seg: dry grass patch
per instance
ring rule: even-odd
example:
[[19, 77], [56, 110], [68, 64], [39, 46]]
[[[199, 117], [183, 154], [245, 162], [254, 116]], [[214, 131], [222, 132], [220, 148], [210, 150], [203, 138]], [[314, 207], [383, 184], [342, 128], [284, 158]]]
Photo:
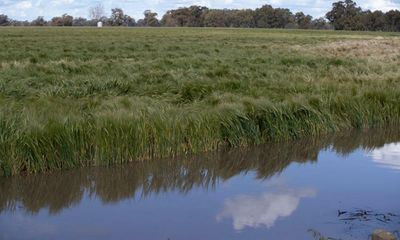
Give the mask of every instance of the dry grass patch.
[[313, 51], [317, 52], [323, 55], [328, 55], [336, 57], [343, 57], [362, 58], [377, 61], [375, 60], [384, 61], [398, 61], [400, 58], [400, 38], [395, 38], [387, 39], [380, 37], [374, 39], [362, 40], [348, 40], [326, 43], [324, 43], [313, 48]]
[[22, 60], [20, 61], [15, 61], [5, 62], [7, 61], [0, 62], [0, 69], [5, 70], [14, 69], [23, 68], [27, 67], [30, 63], [30, 62], [26, 60]]

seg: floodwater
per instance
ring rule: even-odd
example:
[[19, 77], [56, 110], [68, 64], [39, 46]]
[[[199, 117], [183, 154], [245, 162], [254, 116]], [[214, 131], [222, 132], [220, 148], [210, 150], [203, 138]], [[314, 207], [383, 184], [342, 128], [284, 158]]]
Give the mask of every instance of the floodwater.
[[261, 146], [173, 159], [164, 159], [108, 168], [90, 168], [31, 176], [20, 176], [9, 178], [0, 178], [0, 239], [86, 239], [130, 239], [172, 240], [277, 239], [318, 239], [323, 237], [335, 239], [368, 239], [370, 233], [379, 227], [397, 233], [400, 229], [400, 131], [376, 130], [365, 132], [357, 132], [289, 142], [266, 144]]

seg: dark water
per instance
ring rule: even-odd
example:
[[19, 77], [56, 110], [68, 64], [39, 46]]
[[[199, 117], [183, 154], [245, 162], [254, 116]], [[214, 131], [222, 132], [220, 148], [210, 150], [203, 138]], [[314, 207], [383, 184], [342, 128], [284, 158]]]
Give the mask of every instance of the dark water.
[[[368, 239], [368, 235], [377, 228], [383, 228], [394, 232], [400, 230], [400, 142], [400, 132], [387, 130], [351, 133], [315, 139], [308, 139], [284, 143], [268, 144], [253, 148], [189, 157], [182, 159], [166, 159], [133, 164], [111, 168], [94, 168], [26, 177], [22, 176], [0, 180], [0, 239], [154, 239], [208, 239], [315, 239], [322, 236], [338, 239]], [[346, 212], [338, 217], [338, 210]]]

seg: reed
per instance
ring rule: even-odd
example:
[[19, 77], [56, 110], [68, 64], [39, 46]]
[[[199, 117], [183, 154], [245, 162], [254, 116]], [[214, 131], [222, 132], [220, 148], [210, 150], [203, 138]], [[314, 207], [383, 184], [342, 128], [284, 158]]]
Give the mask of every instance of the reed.
[[354, 128], [367, 128], [400, 124], [400, 35], [384, 33], [349, 33], [345, 32], [226, 29], [158, 29], [6, 28], [0, 31], [0, 128], [0, 171], [2, 175], [11, 175], [23, 172], [32, 173], [85, 166], [106, 165], [234, 147], [251, 145], [273, 140], [290, 139]]

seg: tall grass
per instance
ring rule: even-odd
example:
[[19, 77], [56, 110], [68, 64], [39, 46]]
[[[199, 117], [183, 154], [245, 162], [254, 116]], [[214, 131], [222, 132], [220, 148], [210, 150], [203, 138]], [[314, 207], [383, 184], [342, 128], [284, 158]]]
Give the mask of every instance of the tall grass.
[[114, 164], [159, 157], [181, 155], [189, 153], [262, 143], [269, 140], [290, 139], [346, 129], [396, 125], [400, 122], [400, 36], [384, 34], [378, 40], [375, 34], [289, 31], [211, 29], [52, 29], [1, 29], [0, 56], [0, 171], [2, 175], [13, 175], [21, 172], [32, 173], [85, 166]]

